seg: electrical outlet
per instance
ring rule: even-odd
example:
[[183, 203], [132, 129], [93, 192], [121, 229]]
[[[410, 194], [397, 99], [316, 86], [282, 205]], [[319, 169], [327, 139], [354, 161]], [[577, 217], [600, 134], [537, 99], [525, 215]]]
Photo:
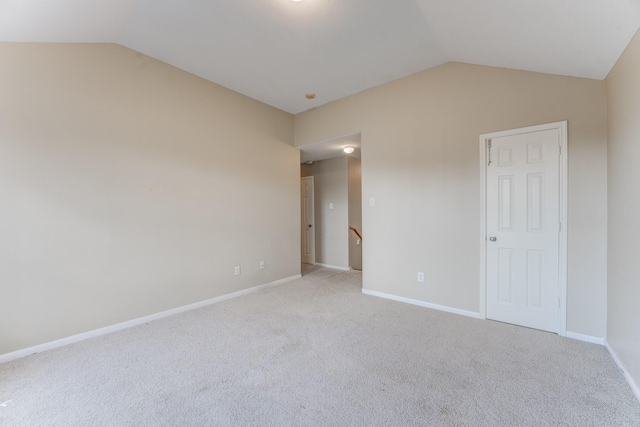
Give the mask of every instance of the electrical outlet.
[[260, 261], [259, 266], [260, 270], [261, 270], [265, 269], [265, 261]]
[[424, 273], [422, 272], [418, 272], [417, 275], [417, 281], [421, 283], [425, 282], [424, 281]]
[[241, 267], [239, 266], [235, 266], [234, 269], [234, 274], [235, 276], [239, 276], [241, 273]]

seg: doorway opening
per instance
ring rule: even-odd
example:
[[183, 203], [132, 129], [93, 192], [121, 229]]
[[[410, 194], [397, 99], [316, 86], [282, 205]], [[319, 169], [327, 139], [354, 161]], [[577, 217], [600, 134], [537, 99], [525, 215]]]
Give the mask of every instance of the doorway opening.
[[[300, 147], [301, 157], [301, 262], [305, 264], [345, 271], [362, 270], [363, 231], [362, 226], [361, 153], [360, 133], [318, 142]], [[347, 153], [342, 149], [346, 147], [354, 148]], [[309, 266], [303, 266], [302, 272], [309, 271]], [[308, 212], [313, 209], [313, 216]], [[308, 247], [313, 244], [313, 248]]]

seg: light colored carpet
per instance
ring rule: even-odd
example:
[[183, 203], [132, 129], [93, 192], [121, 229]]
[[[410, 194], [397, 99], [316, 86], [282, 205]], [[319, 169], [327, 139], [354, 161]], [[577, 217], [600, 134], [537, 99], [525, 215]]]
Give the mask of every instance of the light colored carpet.
[[360, 290], [361, 274], [323, 269], [306, 269], [303, 279], [226, 302], [0, 365], [0, 405], [1, 426], [267, 426], [271, 425], [322, 426], [640, 426], [640, 405], [604, 348], [542, 332], [489, 321], [482, 321], [363, 295]]

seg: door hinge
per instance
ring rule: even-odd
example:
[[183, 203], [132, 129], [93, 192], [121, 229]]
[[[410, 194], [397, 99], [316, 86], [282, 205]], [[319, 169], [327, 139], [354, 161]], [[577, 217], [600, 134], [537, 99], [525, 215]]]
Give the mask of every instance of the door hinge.
[[559, 145], [559, 156], [563, 155], [562, 154], [562, 147], [563, 146]]
[[491, 157], [492, 140], [490, 139], [487, 140], [488, 144], [488, 161], [487, 166], [490, 166], [492, 162]]

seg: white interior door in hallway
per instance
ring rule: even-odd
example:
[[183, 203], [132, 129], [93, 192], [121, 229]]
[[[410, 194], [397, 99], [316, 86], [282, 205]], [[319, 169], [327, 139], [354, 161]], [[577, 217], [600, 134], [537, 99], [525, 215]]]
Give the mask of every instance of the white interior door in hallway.
[[302, 263], [315, 264], [315, 235], [314, 212], [314, 181], [313, 177], [301, 178], [301, 259]]
[[560, 261], [561, 239], [561, 184], [562, 128], [546, 129], [538, 127], [517, 130], [491, 135], [485, 139], [487, 151], [486, 170], [486, 318], [552, 332], [560, 332], [561, 319], [560, 312], [562, 298]]

